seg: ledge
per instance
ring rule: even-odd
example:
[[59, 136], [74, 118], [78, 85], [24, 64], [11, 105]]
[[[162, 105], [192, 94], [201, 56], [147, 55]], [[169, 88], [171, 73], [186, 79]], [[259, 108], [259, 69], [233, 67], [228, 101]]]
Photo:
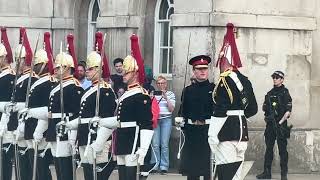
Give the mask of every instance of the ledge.
[[50, 29], [51, 27], [51, 18], [44, 18], [26, 17], [0, 17], [1, 26], [3, 26], [15, 28], [24, 27], [29, 28], [46, 29]]
[[281, 16], [264, 15], [242, 14], [220, 13], [190, 13], [186, 14], [172, 14], [172, 26], [177, 27], [209, 27], [224, 27], [227, 22], [232, 22], [238, 27], [252, 28], [271, 29], [279, 29], [302, 30], [309, 30], [311, 31], [316, 29], [316, 19], [312, 17], [303, 17]]
[[108, 29], [113, 28], [139, 28], [139, 26], [141, 21], [141, 17], [137, 16], [109, 16], [105, 17], [98, 17], [97, 22], [97, 28], [104, 28]]
[[35, 17], [0, 17], [0, 21], [2, 26], [17, 28], [22, 27], [40, 29], [74, 29], [73, 24], [73, 19], [69, 18], [47, 18], [43, 17], [39, 18]]
[[108, 29], [113, 28], [139, 28], [141, 17], [137, 16], [107, 16], [103, 17], [98, 17], [97, 22], [97, 28], [104, 28]]

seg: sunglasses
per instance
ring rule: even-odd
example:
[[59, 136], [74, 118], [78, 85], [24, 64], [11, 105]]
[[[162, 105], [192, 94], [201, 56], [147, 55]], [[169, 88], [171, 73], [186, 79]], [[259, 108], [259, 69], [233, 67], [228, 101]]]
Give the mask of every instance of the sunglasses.
[[281, 77], [279, 76], [274, 75], [273, 77], [272, 75], [272, 79], [281, 79]]

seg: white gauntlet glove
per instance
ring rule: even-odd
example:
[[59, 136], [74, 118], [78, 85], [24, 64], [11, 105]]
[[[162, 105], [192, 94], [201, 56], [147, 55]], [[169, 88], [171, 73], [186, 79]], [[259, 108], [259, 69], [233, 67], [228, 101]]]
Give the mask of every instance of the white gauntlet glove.
[[35, 130], [33, 134], [33, 137], [36, 142], [40, 142], [43, 138], [44, 131], [45, 132], [48, 128], [48, 121], [46, 120], [40, 120], [39, 118], [38, 123]]
[[118, 127], [118, 123], [117, 118], [116, 116], [112, 116], [114, 117], [101, 118], [99, 122], [99, 125], [104, 127], [107, 128], [112, 129], [116, 129]]
[[41, 107], [29, 109], [28, 114], [28, 116], [36, 119], [47, 120], [48, 120], [48, 107], [46, 106], [42, 107]]
[[219, 143], [218, 135], [225, 122], [227, 119], [227, 117], [211, 117], [208, 133], [208, 142], [210, 146], [212, 152], [215, 153], [217, 149], [217, 147]]
[[95, 152], [98, 153], [102, 151], [105, 146], [105, 142], [106, 143], [108, 139], [111, 135], [113, 131], [114, 130], [103, 127], [99, 127], [97, 131], [97, 137], [95, 141], [90, 145]]
[[180, 128], [183, 127], [184, 127], [185, 122], [183, 117], [175, 117], [175, 126]]
[[140, 147], [136, 152], [135, 154], [138, 156], [138, 162], [140, 165], [144, 165], [144, 160], [148, 150], [151, 143], [151, 142], [153, 135], [154, 131], [152, 130], [151, 130], [144, 129], [140, 130]]

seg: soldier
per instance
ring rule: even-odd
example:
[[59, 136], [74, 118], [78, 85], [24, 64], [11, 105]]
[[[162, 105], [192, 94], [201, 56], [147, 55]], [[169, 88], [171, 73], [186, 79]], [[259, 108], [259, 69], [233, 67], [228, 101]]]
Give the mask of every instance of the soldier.
[[127, 85], [127, 91], [121, 96], [117, 110], [117, 119], [120, 123], [115, 135], [116, 142], [115, 145], [115, 153], [117, 156], [117, 163], [119, 167], [119, 180], [135, 180], [136, 178], [137, 170], [140, 165], [144, 165], [144, 161], [152, 139], [153, 133], [152, 123], [151, 100], [146, 90], [142, 88], [141, 84], [143, 84], [144, 78], [144, 70], [143, 63], [138, 44], [138, 37], [135, 35], [131, 35], [131, 44], [132, 56], [127, 56], [124, 60], [123, 66], [124, 72], [123, 80]]
[[79, 117], [80, 104], [80, 100], [83, 92], [83, 90], [79, 82], [73, 75], [75, 71], [75, 59], [73, 58], [74, 54], [72, 54], [74, 49], [73, 42], [73, 35], [69, 34], [67, 38], [68, 42], [68, 51], [71, 52], [71, 55], [64, 52], [60, 48], [60, 53], [55, 57], [54, 72], [56, 78], [58, 78], [60, 83], [52, 89], [50, 93], [49, 99], [48, 112], [49, 110], [48, 119], [48, 127], [46, 135], [46, 141], [51, 143], [51, 149], [54, 160], [55, 167], [58, 180], [64, 180], [73, 178], [73, 174], [72, 147], [76, 138], [76, 133], [71, 133], [65, 134], [64, 130], [58, 129], [58, 132], [56, 132], [56, 125], [61, 121], [70, 121]]
[[25, 119], [21, 116], [19, 112], [25, 108], [26, 104], [26, 97], [30, 96], [28, 94], [27, 96], [28, 82], [31, 74], [31, 83], [30, 85], [38, 79], [38, 76], [33, 72], [29, 72], [31, 71], [30, 67], [32, 59], [33, 54], [28, 40], [25, 28], [20, 28], [20, 37], [19, 44], [15, 50], [15, 56], [17, 64], [20, 64], [15, 66], [19, 67], [17, 74], [18, 78], [15, 85], [15, 90], [11, 98], [11, 103], [8, 107], [10, 114], [8, 125], [8, 131], [14, 131], [15, 139], [14, 144], [18, 147], [15, 154], [16, 162], [16, 168], [18, 179], [22, 178], [26, 180], [32, 180], [32, 172], [29, 170], [32, 169], [32, 163], [29, 157], [32, 156], [32, 151], [29, 150], [32, 149], [32, 144], [27, 144], [27, 142], [24, 138], [24, 133]]
[[[97, 171], [97, 179], [100, 180], [109, 178], [116, 164], [116, 162], [112, 160], [111, 153], [111, 139], [110, 137], [113, 131], [113, 128], [117, 127], [117, 121], [114, 115], [116, 104], [116, 96], [110, 85], [101, 78], [99, 82], [99, 69], [101, 68], [101, 64], [102, 59], [100, 54], [102, 49], [102, 32], [96, 32], [96, 51], [92, 51], [87, 58], [87, 68], [86, 73], [89, 80], [93, 82], [92, 86], [86, 90], [81, 99], [79, 118], [68, 122], [66, 125], [68, 129], [77, 129], [77, 138], [81, 160], [84, 170], [84, 174], [85, 180], [93, 180], [93, 161], [96, 161], [98, 168], [94, 171]], [[100, 81], [99, 113], [99, 117], [95, 117], [96, 109], [97, 88]], [[95, 160], [92, 153], [96, 153], [96, 158]], [[88, 139], [89, 133], [91, 138], [89, 142]], [[114, 125], [109, 126], [110, 123]]]
[[11, 69], [10, 64], [13, 61], [12, 56], [11, 48], [8, 40], [6, 32], [6, 28], [1, 28], [2, 34], [1, 34], [0, 53], [0, 85], [1, 89], [0, 94], [0, 119], [1, 117], [0, 126], [0, 150], [1, 156], [0, 161], [0, 176], [1, 180], [12, 180], [12, 159], [14, 155], [14, 149], [11, 145], [14, 139], [12, 131], [7, 132], [7, 128], [8, 116], [4, 110], [6, 105], [10, 102], [10, 98], [12, 94], [13, 85], [15, 77], [15, 72]]
[[212, 120], [211, 120], [208, 134], [209, 136], [208, 140], [211, 149], [214, 153], [217, 173], [219, 180], [238, 180], [245, 176], [241, 171], [248, 140], [247, 118], [251, 117], [257, 113], [257, 103], [253, 91], [252, 86], [248, 78], [241, 74], [237, 69], [242, 66], [237, 49], [233, 32], [234, 25], [228, 22], [227, 27], [227, 32], [224, 38], [224, 42], [219, 57], [217, 64], [220, 69], [220, 76], [219, 81], [213, 92], [213, 99], [216, 106]]
[[182, 103], [179, 112], [181, 117], [176, 117], [175, 119], [176, 125], [182, 127], [185, 135], [185, 145], [182, 151], [180, 173], [188, 178], [188, 180], [198, 180], [200, 176], [204, 176], [205, 180], [210, 180], [210, 157], [211, 151], [208, 142], [208, 133], [209, 123], [214, 110], [212, 98], [212, 90], [214, 89], [215, 85], [208, 80], [208, 65], [211, 61], [211, 57], [204, 55], [200, 55], [190, 59], [188, 64], [192, 65], [195, 81], [196, 82], [184, 88], [181, 98]]
[[[19, 112], [21, 113], [25, 113], [27, 118], [25, 124], [24, 137], [28, 144], [33, 144], [33, 141], [36, 142], [37, 155], [37, 164], [36, 171], [37, 179], [42, 180], [48, 180], [52, 179], [51, 174], [49, 168], [49, 163], [45, 154], [45, 150], [48, 143], [43, 139], [43, 135], [48, 127], [48, 104], [49, 94], [51, 90], [55, 84], [55, 79], [51, 75], [53, 72], [52, 52], [50, 42], [50, 33], [45, 31], [44, 36], [44, 45], [43, 49], [37, 50], [34, 61], [34, 69], [35, 73], [39, 76], [39, 79], [31, 86], [30, 91], [28, 108], [25, 109]], [[33, 162], [34, 156], [34, 151], [33, 154], [30, 154], [30, 162]]]
[[258, 180], [259, 179], [271, 179], [271, 169], [273, 157], [273, 150], [276, 139], [278, 145], [280, 158], [281, 176], [281, 180], [287, 180], [288, 164], [287, 140], [290, 136], [290, 131], [292, 127], [287, 125], [287, 119], [290, 117], [292, 108], [292, 99], [290, 95], [289, 90], [283, 85], [284, 77], [284, 73], [281, 71], [275, 71], [271, 76], [273, 80], [274, 87], [269, 91], [265, 97], [265, 100], [263, 104], [263, 110], [265, 113], [266, 128], [264, 134], [265, 138], [266, 148], [264, 164], [264, 172], [256, 176]]

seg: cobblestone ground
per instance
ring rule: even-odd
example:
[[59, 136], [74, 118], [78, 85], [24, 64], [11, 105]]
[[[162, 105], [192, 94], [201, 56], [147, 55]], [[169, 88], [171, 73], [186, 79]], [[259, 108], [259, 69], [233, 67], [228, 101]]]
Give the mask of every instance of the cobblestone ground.
[[[151, 174], [148, 179], [149, 180], [186, 180], [186, 177], [184, 177], [179, 174], [170, 173], [166, 175], [155, 174]], [[319, 180], [320, 178], [320, 174], [289, 174], [288, 177], [289, 180]], [[83, 175], [82, 169], [79, 169], [77, 175], [77, 180], [84, 180]], [[115, 170], [109, 180], [118, 180], [118, 174]], [[255, 175], [249, 175], [244, 179], [247, 180], [256, 180]], [[273, 180], [280, 180], [280, 174], [273, 174]], [[53, 180], [56, 180], [56, 176], [55, 174], [54, 167], [51, 167], [53, 178]], [[15, 180], [14, 176], [12, 180]]]

